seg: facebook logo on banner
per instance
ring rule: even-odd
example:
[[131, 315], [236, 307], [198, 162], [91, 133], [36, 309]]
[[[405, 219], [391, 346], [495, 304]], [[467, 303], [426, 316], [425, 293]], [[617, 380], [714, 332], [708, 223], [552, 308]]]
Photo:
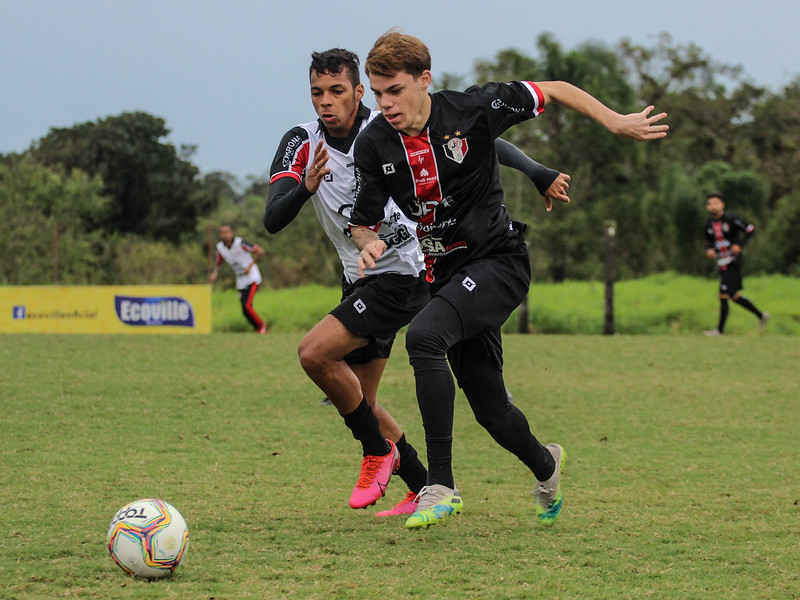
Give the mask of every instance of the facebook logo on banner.
[[26, 318], [26, 306], [14, 306], [12, 314], [14, 320], [22, 320]]

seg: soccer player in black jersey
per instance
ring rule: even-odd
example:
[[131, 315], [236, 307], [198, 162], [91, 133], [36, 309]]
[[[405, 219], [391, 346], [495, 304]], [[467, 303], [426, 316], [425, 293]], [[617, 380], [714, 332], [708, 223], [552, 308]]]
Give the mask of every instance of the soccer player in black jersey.
[[416, 382], [416, 391], [426, 436], [428, 467], [428, 479], [417, 510], [405, 523], [408, 528], [428, 527], [462, 510], [462, 497], [455, 485], [451, 465], [453, 410], [455, 388], [448, 362], [477, 419], [497, 442], [530, 468], [538, 482], [534, 504], [540, 523], [553, 524], [561, 510], [560, 474], [566, 453], [559, 444], [542, 445], [532, 434], [524, 414], [507, 400], [502, 373], [501, 327], [526, 294], [530, 283], [530, 263], [524, 243], [524, 225], [511, 221], [504, 206], [494, 142], [508, 127], [541, 114], [547, 102], [556, 102], [593, 118], [617, 135], [647, 140], [665, 137], [668, 126], [659, 123], [666, 115], [649, 116], [654, 107], [626, 116], [612, 111], [587, 93], [564, 82], [527, 82], [491, 83], [462, 92], [444, 91], [429, 94], [431, 58], [427, 48], [419, 39], [390, 30], [375, 42], [364, 67], [382, 114], [356, 139], [355, 158], [358, 182], [350, 230], [359, 249], [362, 270], [376, 268], [385, 249], [373, 230], [389, 197], [417, 224], [417, 235], [425, 256], [426, 276], [431, 285], [432, 299], [410, 324], [405, 339]]
[[720, 284], [719, 292], [720, 306], [719, 320], [716, 329], [705, 331], [706, 336], [719, 336], [723, 334], [729, 310], [729, 299], [733, 301], [754, 314], [759, 320], [760, 327], [763, 332], [770, 317], [769, 313], [760, 312], [751, 301], [740, 293], [743, 288], [742, 268], [743, 264], [742, 250], [754, 232], [754, 227], [735, 215], [725, 213], [725, 204], [720, 194], [715, 193], [707, 196], [706, 207], [711, 216], [704, 224], [704, 241], [707, 257], [717, 261]]
[[[410, 488], [403, 499], [389, 510], [379, 511], [376, 516], [409, 515], [416, 511], [416, 497], [426, 483], [427, 471], [396, 421], [377, 401], [378, 388], [397, 330], [406, 325], [430, 297], [425, 279], [423, 258], [416, 239], [415, 224], [391, 204], [382, 215], [380, 234], [391, 246], [384, 258], [381, 270], [364, 279], [359, 279], [358, 254], [347, 227], [356, 184], [352, 153], [355, 138], [379, 112], [371, 113], [361, 101], [364, 91], [359, 75], [359, 59], [353, 52], [337, 48], [313, 54], [309, 72], [311, 99], [319, 120], [292, 127], [284, 136], [272, 162], [269, 195], [262, 222], [270, 233], [277, 233], [293, 221], [307, 201], [311, 200], [319, 220], [336, 249], [343, 265], [343, 300], [304, 337], [298, 350], [300, 361], [307, 374], [331, 400], [363, 449], [362, 472], [349, 500], [352, 508], [363, 508], [375, 503], [384, 493], [399, 453], [398, 474]], [[543, 195], [548, 209], [554, 200], [566, 202], [569, 176], [541, 166], [509, 143], [497, 143], [504, 163], [526, 173]]]

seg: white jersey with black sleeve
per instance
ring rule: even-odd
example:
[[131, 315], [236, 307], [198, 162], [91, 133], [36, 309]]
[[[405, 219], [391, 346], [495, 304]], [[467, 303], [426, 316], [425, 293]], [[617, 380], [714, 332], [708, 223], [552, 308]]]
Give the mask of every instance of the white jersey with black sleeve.
[[[348, 225], [350, 220], [356, 186], [353, 152], [354, 143], [344, 152], [326, 143], [329, 158], [326, 166], [331, 172], [326, 176], [312, 200], [319, 221], [334, 246], [342, 263], [345, 278], [350, 284], [359, 279], [358, 259], [359, 253], [352, 239]], [[391, 199], [385, 206], [384, 216], [377, 229], [378, 236], [387, 244], [387, 249], [370, 274], [393, 273], [416, 276], [425, 269], [422, 255], [416, 236], [416, 224], [406, 217]], [[307, 168], [314, 161], [314, 149], [325, 134], [324, 126], [318, 121], [297, 125], [285, 134], [271, 166], [270, 186], [286, 178], [290, 178], [301, 184]], [[359, 133], [381, 112], [375, 111], [371, 112], [361, 105]]]

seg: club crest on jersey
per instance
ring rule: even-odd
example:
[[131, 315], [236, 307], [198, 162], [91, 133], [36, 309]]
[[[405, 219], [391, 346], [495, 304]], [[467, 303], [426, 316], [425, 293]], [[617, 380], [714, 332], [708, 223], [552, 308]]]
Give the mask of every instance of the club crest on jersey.
[[448, 140], [443, 146], [445, 154], [448, 158], [459, 164], [462, 163], [468, 151], [468, 144], [466, 138], [455, 137]]
[[395, 167], [393, 163], [388, 163], [382, 165], [384, 175], [388, 175], [396, 173], [395, 172]]

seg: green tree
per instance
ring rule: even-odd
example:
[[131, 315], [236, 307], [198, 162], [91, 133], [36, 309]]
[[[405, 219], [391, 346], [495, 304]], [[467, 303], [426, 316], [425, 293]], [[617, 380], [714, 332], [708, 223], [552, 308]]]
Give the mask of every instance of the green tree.
[[8, 233], [0, 238], [0, 254], [5, 258], [0, 264], [0, 282], [4, 284], [21, 285], [59, 283], [104, 283], [108, 258], [107, 249], [102, 234], [93, 227], [95, 219], [107, 213], [109, 201], [102, 193], [103, 186], [100, 178], [91, 178], [81, 171], [73, 170], [67, 174], [56, 172], [24, 156], [0, 162], [0, 219]]
[[[619, 247], [633, 248], [632, 253], [638, 255], [644, 242], [640, 230], [640, 216], [636, 201], [646, 189], [651, 176], [643, 166], [647, 159], [646, 148], [612, 135], [598, 124], [582, 115], [556, 105], [547, 108], [544, 116], [513, 128], [503, 135], [537, 160], [573, 176], [572, 205], [555, 207], [550, 214], [532, 212], [530, 199], [535, 193], [529, 184], [514, 184], [510, 178], [519, 176], [506, 173], [507, 205], [514, 216], [529, 222], [533, 261], [536, 274], [557, 281], [569, 278], [595, 277], [600, 275], [603, 221], [614, 218], [618, 223]], [[521, 80], [564, 80], [584, 89], [619, 112], [630, 112], [642, 109], [615, 52], [603, 44], [590, 41], [573, 50], [565, 51], [551, 34], [542, 34], [537, 40], [538, 57], [530, 58], [514, 50], [505, 50], [497, 54], [495, 60], [476, 63], [475, 71], [479, 82]]]
[[30, 154], [38, 161], [48, 166], [61, 168], [65, 174], [77, 169], [102, 178], [105, 193], [111, 200], [110, 210], [101, 223], [107, 232], [133, 233], [153, 239], [177, 240], [184, 234], [194, 232], [199, 217], [212, 209], [216, 201], [213, 194], [199, 193], [198, 170], [189, 160], [194, 151], [194, 147], [184, 146], [179, 151], [170, 143], [161, 140], [169, 134], [164, 120], [143, 112], [133, 112], [81, 124], [68, 128], [54, 128], [30, 149]]
[[639, 95], [669, 113], [670, 134], [667, 142], [658, 150], [662, 159], [697, 167], [713, 160], [723, 160], [740, 168], [753, 166], [756, 157], [751, 146], [745, 142], [740, 134], [740, 124], [751, 119], [755, 103], [766, 94], [766, 90], [753, 85], [744, 79], [741, 67], [717, 63], [694, 44], [675, 45], [670, 35], [663, 32], [654, 47], [642, 47], [624, 38], [618, 48], [621, 58]]
[[797, 167], [800, 162], [800, 77], [798, 77], [779, 94], [770, 95], [762, 99], [753, 109], [752, 119], [742, 125], [744, 135], [752, 146], [759, 159], [760, 170], [768, 177], [775, 201], [800, 189], [800, 171]]
[[796, 191], [778, 200], [771, 219], [765, 231], [755, 237], [758, 243], [757, 250], [749, 254], [748, 259], [755, 269], [761, 269], [800, 277], [800, 191]]

